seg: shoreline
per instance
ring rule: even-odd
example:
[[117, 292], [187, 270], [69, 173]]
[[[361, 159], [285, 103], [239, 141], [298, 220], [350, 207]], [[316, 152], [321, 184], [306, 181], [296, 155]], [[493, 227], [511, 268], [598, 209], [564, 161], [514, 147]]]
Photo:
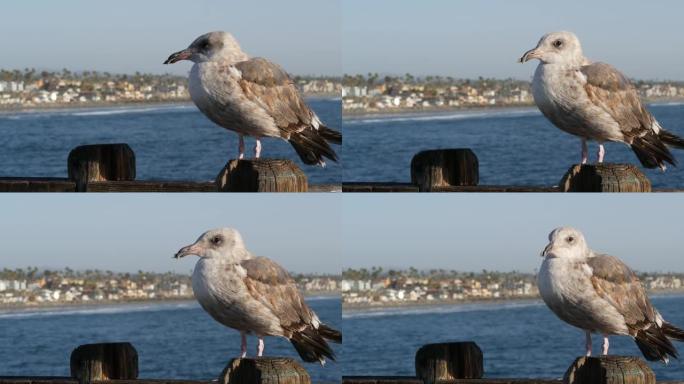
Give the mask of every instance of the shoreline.
[[[108, 102], [58, 103], [60, 102], [28, 105], [0, 105], [0, 114], [11, 113], [26, 113], [52, 111], [85, 110], [116, 108], [142, 108], [151, 106], [155, 107], [162, 106], [194, 106], [192, 100], [188, 99], [186, 100], [159, 100]], [[337, 94], [318, 93], [314, 94], [304, 94], [304, 99], [335, 99], [341, 96]]]
[[[409, 301], [376, 303], [342, 303], [342, 307], [343, 311], [348, 310], [355, 313], [374, 312], [372, 311], [387, 309], [405, 309], [450, 306], [468, 305], [477, 304], [494, 304], [517, 303], [533, 303], [537, 302], [542, 303], [540, 295], [532, 297], [487, 298], [459, 300], [440, 300], [413, 302]], [[647, 292], [649, 298], [674, 297], [684, 297], [684, 290], [659, 290]]]
[[497, 110], [511, 110], [518, 109], [522, 110], [531, 109], [536, 109], [535, 104], [517, 104], [513, 105], [497, 105], [493, 106], [489, 105], [476, 106], [458, 107], [445, 106], [441, 107], [399, 108], [389, 108], [381, 110], [343, 110], [342, 114], [343, 118], [349, 117], [354, 119], [368, 117], [384, 117], [413, 115], [426, 115], [446, 113], [465, 112], [477, 112]]
[[400, 119], [411, 118], [432, 117], [447, 116], [455, 114], [462, 115], [471, 115], [475, 116], [483, 114], [491, 114], [517, 112], [522, 114], [527, 113], [540, 113], [535, 106], [504, 106], [493, 107], [490, 106], [486, 107], [460, 108], [450, 108], [416, 111], [418, 110], [388, 111], [348, 115], [343, 112], [343, 119], [350, 122], [361, 121], [368, 119]]
[[[37, 312], [55, 309], [62, 309], [66, 310], [70, 309], [83, 308], [110, 307], [142, 305], [147, 304], [155, 305], [168, 304], [173, 304], [196, 303], [195, 297], [188, 297], [186, 298], [170, 298], [148, 299], [134, 300], [136, 299], [124, 300], [95, 300], [84, 302], [58, 302], [26, 303], [0, 304], [0, 314], [17, 311]], [[303, 293], [305, 298], [314, 299], [328, 299], [341, 296], [339, 292], [323, 291], [310, 291]]]
[[[427, 116], [451, 113], [474, 113], [492, 111], [518, 110], [523, 111], [539, 111], [534, 103], [523, 103], [521, 104], [497, 105], [490, 105], [455, 107], [445, 106], [441, 107], [415, 108], [395, 108], [380, 110], [342, 110], [342, 117], [351, 120], [375, 117], [388, 118], [395, 117], [418, 116]], [[684, 103], [684, 97], [679, 98], [671, 98], [649, 99], [644, 101], [648, 105], [658, 105], [679, 104]]]
[[493, 304], [516, 303], [523, 303], [540, 301], [541, 297], [513, 297], [509, 298], [474, 299], [458, 300], [450, 300], [416, 301], [409, 301], [365, 304], [357, 303], [342, 303], [343, 311], [347, 310], [358, 313], [367, 312], [371, 312], [376, 310], [405, 308], [403, 309], [449, 306], [469, 305], [476, 304]]
[[174, 101], [166, 100], [164, 101], [125, 102], [106, 102], [66, 103], [53, 103], [37, 105], [5, 106], [0, 106], [0, 114], [17, 113], [28, 113], [52, 111], [87, 110], [117, 108], [137, 108], [167, 106], [184, 106], [182, 105], [193, 106], [192, 101], [188, 100], [182, 100]]

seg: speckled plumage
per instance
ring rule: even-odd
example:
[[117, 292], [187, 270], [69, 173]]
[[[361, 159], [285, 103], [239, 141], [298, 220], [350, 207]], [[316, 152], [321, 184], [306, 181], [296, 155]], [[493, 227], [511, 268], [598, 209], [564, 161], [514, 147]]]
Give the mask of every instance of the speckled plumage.
[[261, 148], [259, 139], [263, 137], [281, 138], [290, 142], [304, 163], [325, 165], [324, 157], [337, 162], [337, 155], [329, 144], [341, 144], [342, 138], [340, 133], [325, 126], [313, 110], [309, 108], [290, 76], [278, 65], [263, 58], [251, 58], [243, 52], [233, 36], [225, 32], [211, 32], [197, 38], [187, 49], [172, 54], [165, 63], [173, 63], [180, 60], [191, 60], [195, 63], [190, 71], [189, 82], [189, 90], [192, 100], [207, 117], [219, 126], [237, 132], [240, 136], [239, 154], [241, 159], [244, 151], [243, 136], [256, 137], [255, 158], [259, 157]]
[[583, 146], [582, 163], [587, 161], [586, 140], [596, 141], [600, 144], [598, 162], [603, 162], [603, 142], [608, 141], [622, 142], [630, 146], [645, 167], [665, 169], [665, 163], [676, 165], [676, 161], [666, 145], [684, 149], [684, 140], [664, 130], [643, 104], [636, 89], [626, 77], [612, 66], [599, 62], [593, 63], [583, 55], [579, 41], [575, 35], [569, 32], [555, 32], [543, 36], [536, 47], [523, 55], [521, 63], [535, 58], [540, 60], [532, 81], [532, 91], [535, 103], [543, 114], [556, 126], [562, 130], [581, 138]]
[[541, 297], [550, 309], [562, 320], [588, 333], [587, 353], [591, 354], [591, 333], [599, 333], [605, 335], [604, 354], [608, 351], [607, 335], [623, 335], [633, 337], [647, 359], [668, 362], [668, 356], [677, 357], [677, 352], [668, 338], [684, 340], [684, 331], [678, 329], [665, 321], [651, 303], [641, 283], [636, 275], [629, 267], [616, 257], [594, 252], [587, 245], [582, 233], [573, 228], [566, 227], [555, 229], [549, 236], [549, 243], [542, 253], [544, 259], [537, 277], [537, 282]]
[[324, 339], [341, 343], [341, 334], [321, 322], [315, 312], [309, 308], [295, 283], [286, 270], [270, 259], [263, 257], [255, 257], [246, 249], [239, 233], [233, 229], [225, 228], [206, 232], [195, 243], [180, 250], [176, 257], [181, 257], [195, 253], [201, 257], [196, 264], [192, 277], [192, 284], [194, 295], [204, 310], [221, 324], [245, 333], [254, 333], [260, 338], [264, 336], [280, 336], [290, 340], [305, 361], [318, 361], [322, 363], [328, 358], [334, 359], [334, 354]]

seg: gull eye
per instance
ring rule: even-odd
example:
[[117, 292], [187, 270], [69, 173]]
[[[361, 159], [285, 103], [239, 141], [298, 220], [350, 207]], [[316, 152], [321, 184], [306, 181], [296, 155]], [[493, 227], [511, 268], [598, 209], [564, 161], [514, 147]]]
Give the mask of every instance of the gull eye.
[[561, 48], [563, 45], [563, 41], [559, 39], [557, 40], [556, 40], [552, 43], [555, 48]]
[[208, 40], [202, 43], [202, 49], [206, 49], [205, 50], [209, 48], [210, 44]]
[[212, 244], [217, 245], [221, 244], [222, 240], [221, 236], [215, 235], [217, 236], [212, 237], [210, 241]]
[[568, 236], [566, 239], [566, 240], [568, 243], [572, 243], [574, 241], [574, 237], [572, 236]]

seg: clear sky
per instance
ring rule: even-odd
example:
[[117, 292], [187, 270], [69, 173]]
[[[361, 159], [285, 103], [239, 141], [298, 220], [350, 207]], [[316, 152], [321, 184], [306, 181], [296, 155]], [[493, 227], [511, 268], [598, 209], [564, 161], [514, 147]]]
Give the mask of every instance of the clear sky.
[[31, 266], [54, 268], [93, 269], [134, 272], [138, 270], [190, 272], [197, 260], [194, 256], [176, 260], [171, 258], [179, 248], [194, 242], [206, 229], [229, 226], [240, 230], [248, 248], [257, 255], [269, 257], [293, 272], [312, 272], [339, 273], [341, 266], [340, 221], [340, 194], [92, 194], [52, 194], [44, 195], [22, 194], [3, 194], [0, 199], [0, 232], [2, 236], [2, 249], [0, 253], [0, 269]]
[[252, 0], [248, 1], [188, 0], [128, 0], [110, 1], [72, 0], [41, 0], [21, 1], [3, 1], [0, 10], [0, 46], [2, 50], [0, 68], [14, 68], [35, 67], [41, 69], [99, 70], [120, 73], [146, 72], [183, 74], [190, 70], [190, 62], [166, 66], [161, 64], [170, 54], [186, 47], [199, 35], [214, 30], [225, 30], [233, 33], [241, 43], [243, 49], [250, 55], [265, 57], [276, 61], [292, 74], [318, 74], [337, 75], [340, 71], [340, 0]]
[[402, 268], [413, 266], [420, 269], [441, 268], [469, 271], [491, 270], [508, 271], [514, 270], [531, 272], [541, 264], [540, 253], [547, 243], [549, 232], [556, 227], [570, 225], [582, 230], [591, 249], [620, 257], [633, 268], [642, 271], [665, 271], [684, 272], [684, 251], [682, 244], [684, 200], [680, 194], [639, 194], [635, 195], [601, 194], [486, 194], [364, 195], [346, 194], [343, 203], [344, 267], [367, 267], [376, 266]]
[[343, 0], [343, 71], [347, 73], [426, 74], [448, 75], [465, 78], [488, 77], [530, 79], [536, 64], [519, 65], [516, 61], [526, 50], [533, 48], [544, 33], [559, 30], [575, 31], [583, 44], [585, 55], [594, 60], [611, 63], [633, 78], [684, 80], [684, 50], [681, 45], [684, 38], [684, 2], [677, 0], [644, 1], [640, 0], [524, 0], [520, 1], [500, 0]]

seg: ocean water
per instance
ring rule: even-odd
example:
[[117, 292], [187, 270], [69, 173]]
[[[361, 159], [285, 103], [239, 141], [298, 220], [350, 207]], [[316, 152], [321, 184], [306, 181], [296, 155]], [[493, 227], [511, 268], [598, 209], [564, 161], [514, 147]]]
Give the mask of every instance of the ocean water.
[[[35, 311], [0, 311], [0, 375], [46, 375], [69, 376], [69, 357], [72, 349], [81, 344], [114, 341], [129, 341], [136, 347], [139, 357], [140, 378], [194, 379], [216, 379], [230, 359], [239, 355], [240, 347], [240, 337], [237, 331], [224, 327], [215, 321], [194, 302], [129, 304], [112, 306], [51, 309]], [[323, 321], [337, 328], [341, 327], [341, 310], [339, 297], [331, 298], [307, 298], [309, 304]], [[330, 362], [324, 366], [301, 362], [310, 374], [314, 382], [339, 382], [342, 366], [338, 363]], [[302, 362], [288, 340], [268, 336], [265, 340], [265, 354], [293, 357]], [[248, 336], [248, 355], [255, 356], [257, 338]], [[333, 349], [339, 354], [340, 345], [332, 344]]]
[[[66, 177], [68, 152], [78, 145], [127, 142], [136, 153], [137, 180], [191, 180], [202, 181], [213, 180], [228, 160], [236, 157], [238, 137], [235, 133], [219, 127], [206, 118], [194, 105], [157, 105], [136, 107], [114, 107], [94, 109], [59, 110], [0, 114], [0, 176]], [[331, 161], [323, 168], [303, 164], [289, 143], [279, 139], [265, 138], [262, 142], [262, 156], [292, 159], [305, 171], [311, 184], [336, 183], [341, 182], [341, 166]], [[337, 130], [341, 129], [341, 105], [339, 99], [312, 98], [308, 100], [309, 104], [327, 125]], [[254, 140], [246, 139], [246, 155], [251, 157]], [[340, 146], [333, 146], [339, 155]]]
[[[584, 333], [560, 320], [540, 301], [492, 303], [413, 308], [397, 308], [367, 311], [344, 311], [343, 319], [344, 347], [341, 361], [345, 375], [415, 375], [414, 361], [415, 353], [423, 344], [453, 341], [475, 341], [483, 351], [485, 376], [495, 378], [561, 378], [574, 359], [584, 353]], [[652, 300], [665, 319], [684, 328], [684, 296], [660, 296]], [[673, 360], [666, 366], [661, 363], [649, 363], [659, 380], [684, 380], [684, 360]], [[642, 356], [635, 343], [628, 337], [611, 336], [610, 341], [610, 354]], [[601, 338], [595, 334], [593, 341], [595, 355], [600, 353]], [[684, 343], [675, 342], [675, 346], [684, 354]]]
[[[536, 108], [515, 109], [499, 109], [381, 117], [352, 117], [344, 119], [343, 178], [344, 182], [365, 181], [410, 182], [410, 159], [421, 150], [445, 148], [470, 148], [478, 155], [480, 170], [480, 185], [527, 185], [546, 186], [557, 185], [561, 178], [571, 165], [580, 162], [580, 140], [558, 129], [542, 116]], [[684, 104], [673, 104], [650, 105], [650, 110], [665, 129], [684, 137]], [[655, 187], [684, 188], [684, 168], [669, 167], [665, 173], [658, 170], [644, 170]], [[638, 160], [630, 148], [620, 143], [606, 143], [606, 161], [639, 164]], [[590, 143], [590, 161], [595, 161], [597, 147], [596, 143]], [[684, 165], [684, 150], [673, 149], [673, 153]]]

